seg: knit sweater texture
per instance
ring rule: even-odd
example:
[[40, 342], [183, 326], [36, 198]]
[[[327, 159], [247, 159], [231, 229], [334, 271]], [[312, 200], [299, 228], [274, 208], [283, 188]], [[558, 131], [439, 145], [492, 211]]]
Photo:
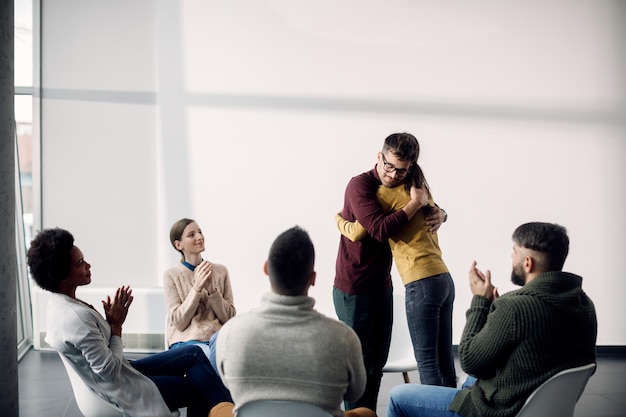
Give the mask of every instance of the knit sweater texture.
[[314, 299], [307, 296], [283, 296], [271, 292], [263, 295], [260, 307], [234, 317], [223, 326], [217, 337], [216, 349], [218, 369], [224, 383], [230, 391], [236, 405], [235, 411], [248, 402], [259, 400], [296, 400], [316, 405], [335, 416], [343, 416], [344, 412], [340, 408], [342, 400], [355, 401], [361, 396], [365, 388], [366, 376], [362, 358], [361, 345], [355, 332], [345, 324], [335, 319], [329, 318], [314, 310]]
[[[389, 243], [398, 272], [405, 286], [410, 283], [420, 279], [426, 278], [445, 273], [449, 271], [443, 260], [437, 234], [429, 232], [428, 227], [425, 222], [426, 208], [422, 208], [409, 220], [408, 224], [390, 236]], [[380, 186], [376, 194], [384, 211], [390, 213], [400, 210], [410, 202], [410, 196], [404, 187], [391, 188]], [[337, 215], [335, 219], [340, 232], [352, 241], [358, 241], [367, 236], [367, 231], [358, 221], [350, 222]], [[431, 196], [431, 204], [434, 203]]]
[[449, 408], [464, 417], [511, 417], [516, 415], [532, 392], [553, 375], [563, 370], [596, 362], [595, 346], [597, 333], [597, 320], [594, 305], [582, 289], [582, 277], [564, 272], [548, 272], [540, 275], [520, 289], [503, 295], [493, 301], [475, 295], [466, 314], [467, 320], [459, 347], [459, 354], [462, 370], [479, 379], [472, 388], [457, 393]]
[[404, 211], [399, 210], [391, 214], [386, 214], [376, 196], [377, 191], [381, 183], [375, 168], [351, 179], [346, 188], [341, 216], [348, 221], [358, 221], [369, 232], [367, 237], [354, 242], [341, 234], [336, 264], [336, 271], [334, 286], [341, 291], [348, 294], [365, 294], [378, 293], [392, 287], [390, 271], [392, 263], [391, 252], [387, 241], [390, 236], [404, 226], [409, 221]]
[[194, 279], [194, 272], [181, 264], [167, 270], [164, 275], [164, 294], [168, 313], [167, 340], [170, 345], [174, 343], [195, 340], [207, 342], [213, 334], [219, 330], [228, 320], [236, 314], [232, 289], [227, 268], [223, 265], [212, 263], [213, 271], [210, 285], [211, 295], [205, 288], [200, 292], [196, 292], [193, 287]]

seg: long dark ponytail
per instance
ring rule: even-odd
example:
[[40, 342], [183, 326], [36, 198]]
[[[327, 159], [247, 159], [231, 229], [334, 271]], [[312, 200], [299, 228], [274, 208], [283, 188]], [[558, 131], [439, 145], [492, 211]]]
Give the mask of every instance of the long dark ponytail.
[[430, 193], [430, 189], [423, 172], [421, 168], [417, 162], [412, 164], [407, 175], [405, 179], [405, 190], [410, 191], [411, 186], [414, 185], [418, 188], [425, 186], [426, 190]]

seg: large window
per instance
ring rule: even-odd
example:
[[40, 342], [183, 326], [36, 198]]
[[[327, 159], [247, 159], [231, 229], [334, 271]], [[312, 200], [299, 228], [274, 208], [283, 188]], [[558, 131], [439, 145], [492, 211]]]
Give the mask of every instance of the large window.
[[33, 6], [39, 7], [31, 0], [15, 0], [15, 53], [15, 121], [16, 135], [15, 139], [16, 153], [16, 226], [17, 280], [17, 321], [18, 358], [22, 357], [25, 352], [32, 346], [32, 321], [28, 273], [25, 261], [25, 255], [28, 245], [32, 238], [34, 220], [38, 212], [37, 201], [33, 185], [36, 180], [33, 174], [35, 165], [37, 144], [33, 134], [34, 84], [34, 46], [33, 25], [34, 19]]

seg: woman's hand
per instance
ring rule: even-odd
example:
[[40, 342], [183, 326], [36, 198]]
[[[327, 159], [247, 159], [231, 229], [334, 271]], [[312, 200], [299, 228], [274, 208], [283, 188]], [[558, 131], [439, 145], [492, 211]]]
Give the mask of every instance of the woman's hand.
[[442, 224], [446, 219], [446, 214], [444, 210], [435, 205], [430, 207], [429, 214], [425, 218], [426, 222], [425, 222], [428, 229], [431, 234], [433, 234], [439, 229]]
[[415, 200], [419, 201], [419, 208], [423, 207], [429, 204], [429, 193], [424, 184], [422, 187], [418, 188], [413, 185], [410, 190], [410, 194], [411, 200]]
[[212, 276], [212, 266], [208, 261], [203, 261], [194, 269], [194, 282], [193, 287], [196, 292], [201, 292], [204, 287], [210, 294], [209, 289], [210, 285]]
[[128, 286], [122, 286], [117, 289], [115, 294], [113, 300], [108, 295], [106, 300], [102, 300], [102, 302], [107, 322], [110, 324], [113, 335], [121, 336], [122, 330], [122, 326], [127, 316], [129, 308], [133, 300], [132, 289]]
[[410, 200], [402, 209], [406, 214], [409, 220], [424, 206], [428, 205], [429, 199], [429, 193], [424, 185], [420, 188], [418, 188], [414, 185], [412, 185], [409, 192], [410, 196]]

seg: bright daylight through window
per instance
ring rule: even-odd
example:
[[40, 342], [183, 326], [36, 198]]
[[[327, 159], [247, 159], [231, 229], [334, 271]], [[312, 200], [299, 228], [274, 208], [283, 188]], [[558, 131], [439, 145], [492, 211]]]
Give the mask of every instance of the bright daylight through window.
[[30, 302], [28, 278], [28, 273], [25, 264], [25, 252], [32, 236], [34, 213], [38, 211], [35, 206], [33, 182], [33, 151], [35, 142], [33, 136], [33, 99], [34, 95], [33, 58], [34, 54], [33, 43], [33, 0], [15, 0], [14, 7], [15, 12], [14, 21], [15, 25], [14, 32], [15, 109], [16, 181], [16, 225], [17, 281], [18, 285], [17, 300], [18, 358], [22, 356], [28, 349], [32, 343], [32, 323], [30, 311]]

